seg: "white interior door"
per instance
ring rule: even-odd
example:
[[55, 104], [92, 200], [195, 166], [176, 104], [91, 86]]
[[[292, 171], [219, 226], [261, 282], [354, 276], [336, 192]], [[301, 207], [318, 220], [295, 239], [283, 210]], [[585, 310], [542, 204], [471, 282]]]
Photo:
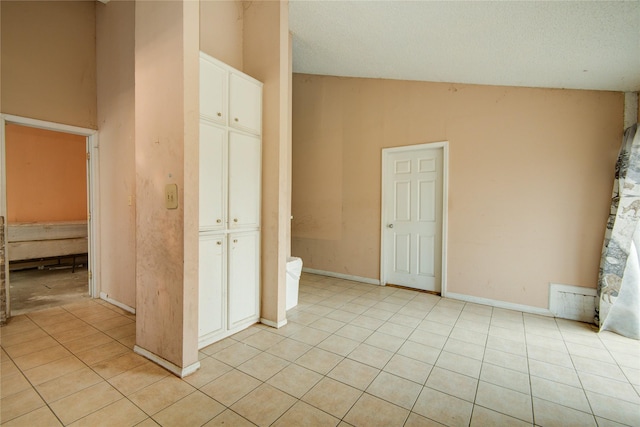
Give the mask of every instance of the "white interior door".
[[383, 283], [399, 285], [441, 293], [442, 273], [443, 169], [443, 147], [436, 148], [407, 148], [383, 150], [383, 160], [382, 255]]

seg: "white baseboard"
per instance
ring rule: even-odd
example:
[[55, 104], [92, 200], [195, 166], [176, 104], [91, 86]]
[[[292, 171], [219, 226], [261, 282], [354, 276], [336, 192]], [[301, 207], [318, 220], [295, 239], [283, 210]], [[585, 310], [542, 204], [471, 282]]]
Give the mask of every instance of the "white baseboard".
[[507, 302], [485, 298], [448, 292], [446, 294], [446, 298], [448, 298], [495, 307], [505, 309], [517, 311], [544, 316], [553, 317], [553, 313], [547, 309], [531, 306]]
[[183, 378], [193, 373], [200, 368], [200, 362], [198, 361], [186, 367], [182, 368], [163, 358], [135, 344], [134, 348], [134, 352], [143, 356], [166, 369], [173, 373], [181, 378]]
[[321, 275], [331, 277], [360, 282], [370, 284], [376, 285], [380, 285], [380, 281], [376, 279], [367, 278], [363, 277], [332, 272], [314, 269], [303, 267], [302, 271], [308, 273]]
[[137, 313], [136, 312], [135, 308], [130, 307], [120, 302], [110, 298], [107, 296], [109, 295], [104, 292], [100, 292], [100, 299], [102, 299], [124, 310], [133, 314]]
[[278, 329], [286, 325], [287, 323], [287, 319], [285, 319], [277, 323], [263, 318], [261, 318], [260, 321], [260, 323], [264, 324], [271, 327]]

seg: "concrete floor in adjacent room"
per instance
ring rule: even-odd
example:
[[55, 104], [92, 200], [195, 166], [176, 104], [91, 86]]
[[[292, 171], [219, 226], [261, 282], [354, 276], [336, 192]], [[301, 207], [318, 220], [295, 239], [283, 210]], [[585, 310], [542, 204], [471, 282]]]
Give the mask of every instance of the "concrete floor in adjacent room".
[[88, 287], [88, 270], [86, 264], [77, 267], [73, 273], [71, 266], [46, 266], [42, 269], [32, 268], [23, 270], [11, 271], [9, 276], [10, 284], [11, 312], [12, 316], [62, 305], [79, 300], [89, 298]]

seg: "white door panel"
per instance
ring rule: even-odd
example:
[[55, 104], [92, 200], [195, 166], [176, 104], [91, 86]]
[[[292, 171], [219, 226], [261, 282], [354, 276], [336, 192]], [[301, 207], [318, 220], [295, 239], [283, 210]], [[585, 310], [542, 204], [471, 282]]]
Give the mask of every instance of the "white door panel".
[[259, 231], [245, 233], [235, 233], [229, 234], [228, 287], [228, 328], [231, 329], [250, 320], [259, 318]]
[[224, 230], [226, 221], [226, 165], [226, 142], [226, 130], [201, 121], [200, 126], [199, 180], [199, 222], [201, 231], [210, 230]]
[[225, 249], [225, 239], [224, 235], [201, 235], [199, 243], [199, 316], [198, 328], [200, 338], [224, 332], [225, 328], [224, 317], [224, 307], [226, 282], [224, 276], [224, 270], [225, 261], [224, 257]]
[[441, 287], [442, 225], [442, 171], [443, 149], [420, 148], [413, 150], [390, 151], [384, 153], [383, 182], [384, 193], [383, 208], [383, 282], [398, 285], [439, 292]]
[[260, 138], [231, 131], [229, 137], [229, 229], [259, 228], [260, 218], [261, 146]]
[[261, 134], [262, 86], [258, 83], [238, 74], [231, 74], [229, 78], [230, 91], [229, 110], [230, 119], [229, 124], [236, 128], [256, 134]]
[[221, 124], [226, 124], [227, 116], [227, 111], [226, 107], [227, 103], [226, 97], [227, 89], [227, 72], [223, 69], [205, 58], [201, 58], [200, 63], [200, 115], [208, 120], [212, 120]]

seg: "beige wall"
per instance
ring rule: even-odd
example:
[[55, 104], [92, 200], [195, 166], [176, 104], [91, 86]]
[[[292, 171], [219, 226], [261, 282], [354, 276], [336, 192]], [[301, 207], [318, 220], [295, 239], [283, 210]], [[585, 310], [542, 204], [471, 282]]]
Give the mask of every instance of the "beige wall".
[[241, 1], [214, 0], [200, 0], [200, 50], [239, 70], [243, 69], [242, 47], [243, 37], [243, 5]]
[[97, 99], [97, 109], [100, 150], [99, 154], [100, 168], [100, 215], [101, 291], [108, 297], [132, 308], [136, 308], [135, 263], [136, 258], [135, 247], [136, 238], [135, 223], [135, 182], [134, 67], [135, 3], [131, 1], [111, 1], [107, 4], [96, 3]]
[[613, 176], [613, 169], [622, 136], [623, 93], [500, 87], [298, 75], [294, 75], [293, 158], [293, 255], [302, 257], [306, 267], [375, 279], [379, 279], [380, 235], [380, 173], [382, 148], [448, 140], [450, 144], [448, 226], [448, 292], [463, 294], [538, 307], [547, 307], [549, 282], [595, 287], [604, 228], [608, 212]]
[[6, 124], [5, 130], [7, 220], [9, 224], [19, 222], [41, 222], [87, 220], [86, 137], [82, 136], [11, 124]]
[[1, 38], [1, 74], [2, 98], [0, 103], [3, 113], [94, 129], [97, 127], [96, 114], [96, 60], [95, 1], [1, 1]]
[[261, 317], [275, 323], [283, 322], [286, 318], [285, 302], [286, 272], [286, 259], [290, 251], [289, 225], [290, 209], [289, 167], [290, 163], [289, 116], [289, 99], [290, 59], [288, 21], [288, 6], [287, 2], [267, 1], [248, 3], [244, 13], [243, 52], [244, 72], [263, 82], [262, 193], [262, 263], [261, 267], [262, 289]]
[[[135, 148], [136, 182], [136, 345], [180, 367], [187, 367], [197, 362], [197, 259], [193, 259], [198, 249], [197, 220], [198, 70], [198, 3], [187, 2], [135, 2]], [[164, 192], [166, 184], [177, 184], [179, 205], [178, 209], [166, 209]]]

